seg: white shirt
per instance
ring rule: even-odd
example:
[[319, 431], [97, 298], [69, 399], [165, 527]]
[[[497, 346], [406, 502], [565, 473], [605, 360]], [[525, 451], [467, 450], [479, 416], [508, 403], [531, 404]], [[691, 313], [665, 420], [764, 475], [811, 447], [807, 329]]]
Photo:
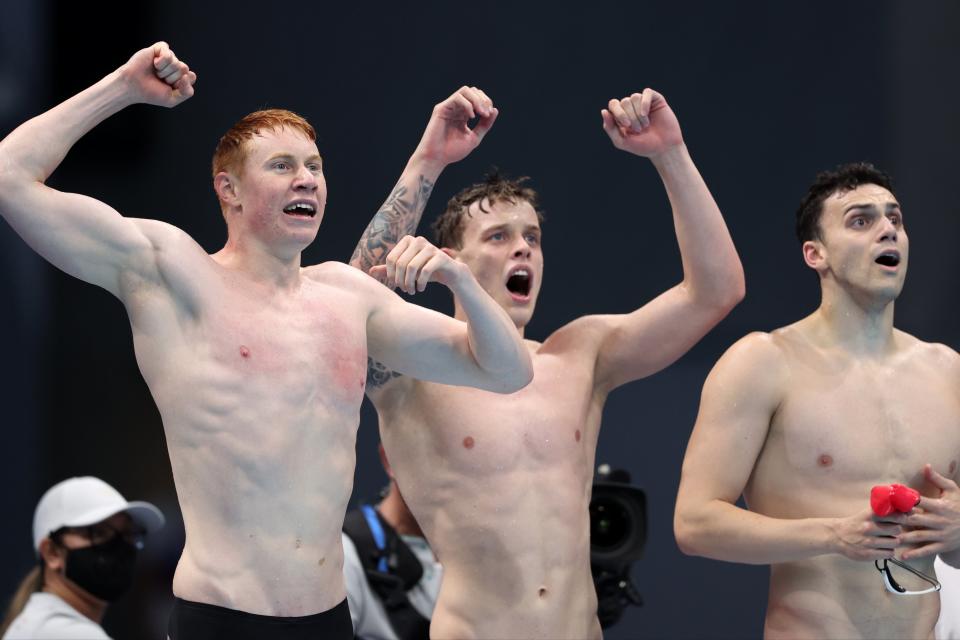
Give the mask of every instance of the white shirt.
[[[388, 615], [379, 597], [370, 587], [356, 548], [352, 540], [345, 534], [341, 534], [344, 552], [344, 574], [347, 592], [347, 597], [355, 635], [363, 640], [399, 640], [390, 624]], [[424, 538], [402, 535], [402, 539], [409, 547], [423, 567], [423, 577], [414, 587], [407, 591], [408, 600], [415, 610], [427, 619], [431, 618], [439, 591], [442, 575], [442, 567], [438, 561]]]
[[23, 610], [14, 620], [1, 640], [111, 640], [102, 627], [77, 611], [59, 597], [51, 593], [37, 592], [32, 594]]
[[960, 570], [947, 565], [938, 557], [935, 561], [935, 568], [936, 574], [942, 586], [940, 593], [941, 603], [940, 617], [935, 629], [935, 637], [939, 640], [960, 640]]

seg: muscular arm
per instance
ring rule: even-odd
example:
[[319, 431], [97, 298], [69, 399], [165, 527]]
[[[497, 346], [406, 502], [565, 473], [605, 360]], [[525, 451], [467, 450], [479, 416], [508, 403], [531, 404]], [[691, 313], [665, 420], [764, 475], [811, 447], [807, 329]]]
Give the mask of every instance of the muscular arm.
[[684, 460], [674, 519], [674, 529], [678, 545], [684, 553], [728, 561], [755, 564], [772, 564], [792, 561], [828, 553], [839, 553], [860, 560], [891, 557], [893, 542], [881, 535], [897, 535], [899, 527], [874, 523], [867, 511], [848, 518], [813, 518], [779, 519], [752, 512], [735, 505], [749, 479], [766, 440], [769, 425], [778, 407], [786, 380], [779, 350], [767, 334], [752, 334], [734, 345], [721, 359], [710, 374], [703, 389], [699, 414]]
[[[435, 106], [423, 136], [393, 190], [365, 229], [348, 264], [368, 273], [374, 267], [385, 263], [386, 256], [403, 237], [414, 234], [437, 179], [447, 165], [463, 158], [479, 144], [496, 119], [498, 113], [487, 95], [475, 87], [463, 87], [448, 98]], [[368, 358], [367, 392], [375, 392], [399, 374], [372, 358]], [[477, 125], [471, 130], [467, 123], [475, 116], [480, 117]]]
[[[72, 275], [119, 295], [119, 274], [126, 268], [144, 273], [151, 269], [153, 246], [149, 231], [158, 227], [123, 218], [108, 205], [86, 196], [59, 192], [44, 184], [77, 140], [106, 118], [134, 102], [174, 105], [192, 95], [193, 76], [163, 44], [140, 51], [125, 65], [86, 90], [18, 127], [0, 143], [0, 214], [29, 245], [57, 267]], [[169, 69], [166, 80], [156, 75]]]
[[459, 299], [467, 317], [466, 323], [436, 312], [405, 302], [392, 292], [364, 277], [374, 304], [368, 323], [368, 346], [370, 357], [390, 371], [396, 371], [419, 379], [454, 385], [465, 385], [502, 393], [509, 393], [520, 389], [531, 381], [533, 373], [531, 359], [520, 335], [507, 314], [479, 285], [466, 266], [456, 262], [430, 246], [438, 262], [443, 262], [442, 276], [438, 277]]
[[689, 155], [675, 118], [662, 96], [647, 88], [642, 94], [611, 103], [611, 111], [604, 113], [605, 129], [617, 147], [650, 158], [662, 180], [672, 207], [674, 224], [683, 268], [683, 281], [630, 314], [604, 317], [608, 334], [601, 343], [597, 363], [597, 383], [609, 389], [654, 373], [669, 365], [691, 348], [743, 298], [745, 285], [742, 266], [719, 208]]

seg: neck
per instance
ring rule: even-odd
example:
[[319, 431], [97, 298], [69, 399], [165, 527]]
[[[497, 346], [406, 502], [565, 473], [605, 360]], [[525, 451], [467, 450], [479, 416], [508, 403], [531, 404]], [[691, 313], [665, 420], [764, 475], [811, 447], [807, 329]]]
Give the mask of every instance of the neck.
[[[466, 314], [455, 297], [454, 298], [454, 305], [455, 303], [454, 316], [455, 319], [466, 323], [468, 319]], [[525, 325], [518, 324], [511, 315], [511, 317], [522, 339], [524, 337]], [[510, 315], [508, 310], [507, 313]]]
[[287, 253], [279, 253], [268, 250], [258, 242], [230, 236], [225, 247], [212, 256], [214, 260], [226, 268], [242, 272], [257, 281], [280, 288], [290, 288], [299, 284], [301, 256], [300, 251], [291, 251]]
[[100, 625], [107, 607], [107, 603], [94, 597], [64, 577], [61, 573], [45, 568], [43, 592], [50, 593], [57, 596], [78, 612], [96, 623]]
[[382, 517], [396, 530], [398, 534], [425, 537], [418, 523], [411, 513], [398, 489], [395, 481], [391, 480], [390, 488], [387, 495], [377, 508]]
[[894, 301], [874, 298], [861, 300], [840, 288], [823, 286], [821, 305], [816, 314], [819, 318], [823, 329], [829, 336], [831, 342], [850, 351], [866, 354], [883, 354], [892, 348], [893, 336]]

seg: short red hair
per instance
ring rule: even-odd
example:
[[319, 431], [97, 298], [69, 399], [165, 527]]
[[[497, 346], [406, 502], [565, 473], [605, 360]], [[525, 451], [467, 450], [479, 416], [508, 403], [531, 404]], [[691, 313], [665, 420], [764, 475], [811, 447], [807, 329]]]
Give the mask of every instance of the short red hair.
[[248, 114], [231, 127], [220, 140], [213, 156], [212, 171], [214, 177], [222, 171], [229, 171], [240, 175], [247, 155], [247, 142], [263, 130], [279, 131], [285, 128], [291, 128], [304, 134], [312, 141], [316, 140], [315, 130], [306, 119], [295, 113], [282, 109], [267, 109]]

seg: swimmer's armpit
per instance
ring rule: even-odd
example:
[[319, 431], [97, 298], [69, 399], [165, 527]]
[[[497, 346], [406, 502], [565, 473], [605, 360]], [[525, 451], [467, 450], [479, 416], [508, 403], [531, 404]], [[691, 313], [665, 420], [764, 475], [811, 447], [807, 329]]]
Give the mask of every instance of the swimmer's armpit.
[[390, 370], [384, 365], [376, 361], [368, 356], [367, 385], [367, 390], [374, 390], [381, 387], [394, 378], [402, 376], [401, 373]]

